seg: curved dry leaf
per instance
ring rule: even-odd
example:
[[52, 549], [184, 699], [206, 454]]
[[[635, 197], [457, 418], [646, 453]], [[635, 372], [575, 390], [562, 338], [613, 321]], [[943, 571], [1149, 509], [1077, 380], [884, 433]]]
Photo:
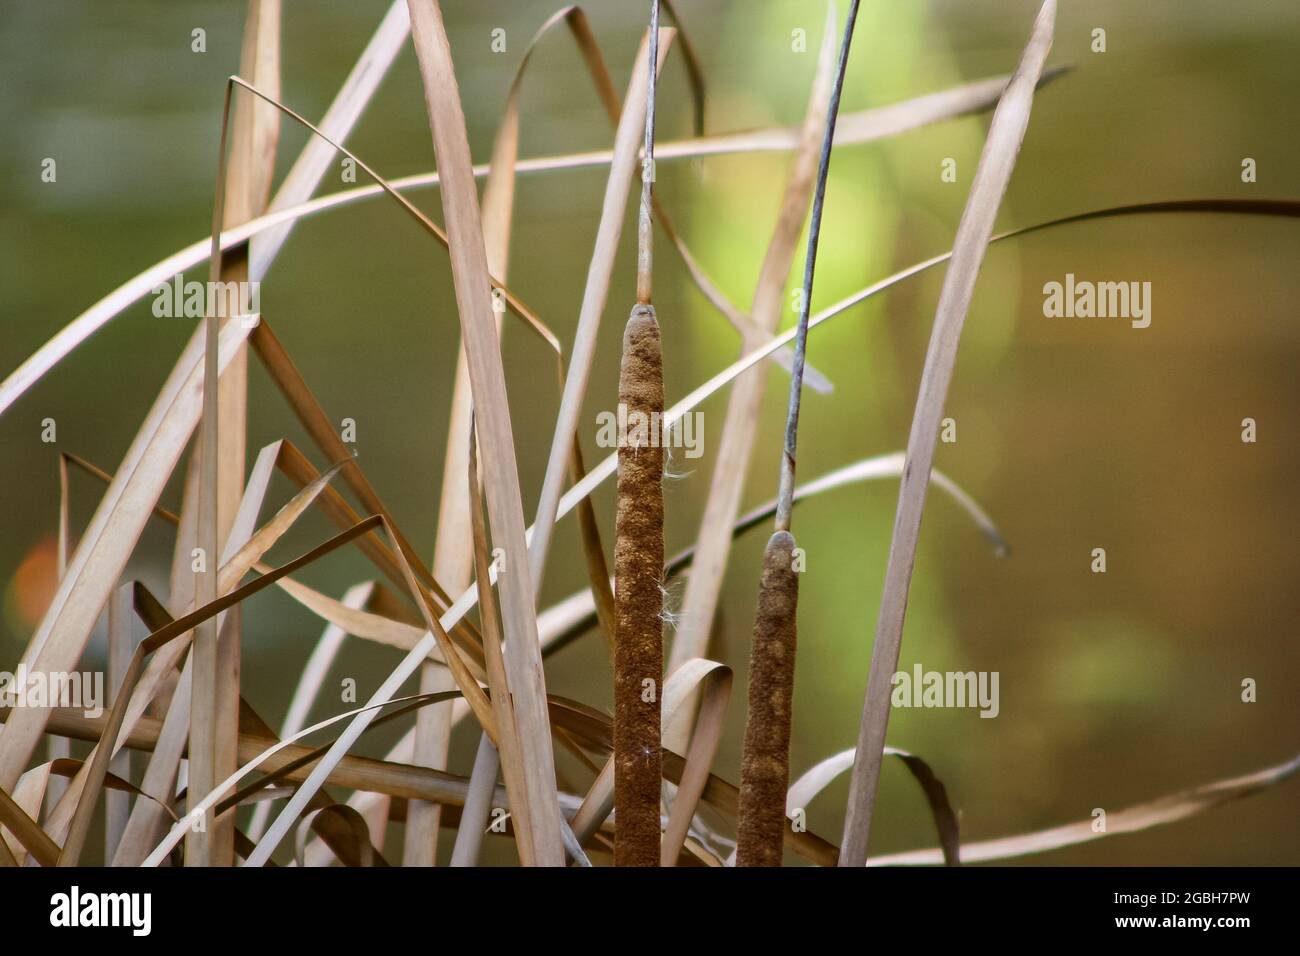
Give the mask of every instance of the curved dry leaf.
[[[662, 844], [661, 865], [670, 867], [677, 860], [700, 797], [710, 776], [710, 768], [720, 742], [732, 681], [732, 669], [726, 665], [705, 659], [692, 659], [676, 670], [664, 681], [661, 700], [664, 725], [675, 717], [698, 689], [704, 697], [696, 729], [696, 737], [682, 767], [676, 798], [666, 825]], [[613, 810], [614, 784], [614, 764], [612, 756], [603, 766], [573, 818], [572, 825], [579, 842], [584, 843], [593, 835]], [[607, 740], [601, 735], [595, 739], [607, 750]], [[597, 715], [607, 728], [608, 719]], [[582, 728], [591, 734], [591, 724]], [[671, 755], [665, 752], [665, 763]]]
[[[730, 554], [731, 534], [752, 457], [767, 379], [763, 374], [742, 377], [730, 393], [704, 511], [696, 538], [696, 572], [688, 578], [667, 668], [670, 673], [689, 658], [705, 655]], [[759, 335], [742, 334], [741, 354], [760, 351], [779, 324], [785, 289], [814, 187], [823, 131], [834, 87], [836, 4], [828, 3], [823, 39], [792, 166], [787, 178], [777, 219], [765, 253], [753, 299], [752, 316]], [[664, 724], [665, 743], [677, 750], [684, 750], [689, 739], [689, 723], [695, 707], [693, 699], [685, 706], [675, 722]]]
[[[557, 649], [573, 637], [591, 627], [596, 613], [591, 588], [575, 593], [539, 613], [539, 633], [544, 653]], [[901, 451], [861, 460], [795, 487], [794, 503], [820, 494], [861, 482], [896, 477], [902, 473], [904, 456]], [[1000, 557], [1009, 553], [1009, 548], [996, 525], [978, 503], [945, 473], [935, 469], [931, 481], [950, 496], [987, 537]], [[772, 499], [739, 518], [733, 528], [733, 539], [768, 520], [775, 514], [776, 502]], [[665, 578], [672, 577], [690, 566], [694, 557], [694, 545], [671, 557], [665, 564]]]
[[[31, 671], [66, 672], [75, 668], [102, 608], [123, 570], [148, 519], [199, 418], [202, 386], [201, 349], [196, 338], [183, 354], [160, 393], [82, 537], [51, 604], [22, 658]], [[22, 708], [7, 721], [4, 747], [0, 749], [0, 788], [12, 787], [25, 767], [44, 729], [48, 708]], [[249, 332], [240, 322], [230, 322], [222, 332], [218, 364], [223, 368], [233, 357]]]
[[[404, 0], [393, 0], [378, 28], [319, 123], [321, 130], [331, 138], [344, 142], [366, 108], [405, 43], [409, 33], [409, 21]], [[312, 195], [327, 171], [336, 152], [326, 139], [310, 137], [267, 208], [273, 212], [296, 206]], [[249, 245], [249, 270], [251, 279], [257, 281], [264, 277], [295, 224], [295, 220], [291, 219], [259, 235]]]
[[[51, 777], [51, 770], [56, 760], [61, 758], [56, 758], [28, 770], [20, 778], [12, 794], [13, 801], [34, 821], [38, 821], [42, 803], [46, 795]], [[7, 847], [14, 859], [14, 865], [24, 865], [28, 854], [27, 849], [6, 828], [0, 827], [0, 843], [7, 841]]]
[[[85, 310], [0, 383], [0, 414], [58, 363], [112, 319], [176, 275], [204, 260], [210, 252], [210, 238], [205, 237], [164, 259], [130, 279]], [[1006, 85], [1008, 77], [994, 77], [880, 108], [846, 115], [840, 119], [836, 142], [840, 146], [874, 141], [911, 127], [912, 110], [922, 110], [927, 118], [917, 125], [993, 108]], [[253, 237], [316, 214], [382, 196], [385, 187], [373, 184], [310, 200], [299, 196], [297, 204], [279, 208], [279, 196], [271, 203], [277, 210], [221, 235], [221, 249], [230, 250], [248, 241]], [[792, 149], [793, 131], [779, 129], [710, 137], [658, 144], [655, 151], [660, 159], [684, 158], [764, 149], [777, 150]], [[607, 165], [613, 153], [607, 150], [524, 160], [515, 165], [519, 174]], [[441, 185], [436, 171], [392, 180], [389, 184], [398, 192]], [[346, 137], [346, 130], [328, 128], [323, 120], [321, 126], [326, 141]], [[485, 163], [473, 169], [475, 176], [487, 176], [490, 167]]]
[[[645, 37], [638, 51], [616, 132], [614, 150], [595, 242], [589, 265], [575, 334], [529, 545], [528, 562], [535, 591], [541, 586], [557, 509], [570, 463], [578, 424], [595, 355], [597, 335], [608, 298], [613, 269], [645, 123], [648, 78], [649, 36]], [[657, 75], [670, 47], [675, 31], [660, 29], [658, 41]]]
[[[945, 787], [924, 760], [906, 751], [886, 746], [885, 755], [899, 758], [916, 779], [927, 799], [941, 842], [940, 861], [950, 866], [960, 865], [960, 842], [957, 816], [950, 804]], [[786, 813], [789, 817], [804, 808], [827, 786], [853, 765], [856, 749], [850, 748], [818, 763], [803, 774], [788, 790]]]
[[0, 787], [0, 822], [25, 850], [31, 854], [41, 866], [53, 866], [57, 864], [61, 852], [58, 846], [32, 818], [4, 789]]
[[[317, 698], [326, 677], [349, 632], [337, 623], [329, 621], [300, 674], [281, 728], [280, 736], [290, 736], [300, 730]], [[375, 587], [374, 582], [363, 582], [348, 589], [340, 603], [346, 610], [362, 610], [369, 601]], [[246, 831], [249, 838], [254, 840], [261, 834], [270, 812], [270, 803], [258, 802]], [[280, 584], [291, 579], [283, 578]]]
[[1034, 93], [1053, 39], [1057, 0], [1044, 0], [1018, 68], [995, 111], [955, 239], [952, 260], [944, 278], [912, 422], [874, 643], [841, 846], [840, 866], [861, 866], [866, 861], [873, 809], [890, 710], [890, 679], [897, 668], [908, 594], [938, 432], [955, 363], [959, 339], [990, 237], [1028, 126]]
[[698, 691], [701, 701], [688, 752], [664, 832], [661, 853], [661, 866], [673, 866], [679, 858], [700, 798], [710, 775], [710, 770], [721, 742], [732, 683], [732, 669], [726, 665], [703, 659], [687, 660], [664, 684], [663, 701], [665, 715], [678, 712]]
[[[304, 862], [304, 854], [308, 832], [316, 830], [332, 816], [343, 824], [350, 839], [350, 847], [340, 859], [344, 864], [362, 867], [372, 867], [383, 857], [376, 857], [365, 819], [354, 809], [344, 804], [333, 804], [310, 813], [300, 824], [295, 835], [295, 862], [301, 867]], [[354, 863], [348, 863], [347, 859], [354, 859]]]
[[[1031, 833], [968, 843], [961, 848], [962, 860], [967, 863], [998, 861], [1049, 851], [1120, 834], [1133, 833], [1185, 819], [1227, 802], [1256, 794], [1291, 778], [1300, 770], [1300, 754], [1290, 760], [1241, 776], [1220, 780], [1108, 813], [1104, 832], [1096, 832], [1093, 818]], [[943, 862], [942, 852], [937, 848], [877, 856], [869, 861], [868, 866], [909, 865], [925, 865]]]
[[[361, 714], [368, 713], [389, 705], [407, 703], [422, 699], [421, 695], [412, 695], [364, 705], [320, 721], [287, 738], [280, 740], [240, 766], [236, 772], [223, 781], [192, 808], [190, 814], [203, 814], [212, 809], [220, 802], [222, 795], [264, 762], [312, 733]], [[147, 866], [158, 866], [185, 835], [190, 826], [187, 818], [176, 824], [150, 854], [142, 865]], [[253, 863], [246, 861], [246, 865], [265, 865], [262, 863]], [[318, 759], [314, 751], [311, 759]]]

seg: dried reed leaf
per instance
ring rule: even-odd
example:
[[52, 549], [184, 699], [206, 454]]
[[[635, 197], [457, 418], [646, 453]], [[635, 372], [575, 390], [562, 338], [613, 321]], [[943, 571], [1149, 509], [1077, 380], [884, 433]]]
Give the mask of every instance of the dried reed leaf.
[[[426, 635], [427, 628], [416, 627], [358, 607], [350, 607], [346, 601], [337, 601], [289, 577], [278, 580], [277, 585], [295, 600], [331, 625], [347, 634], [393, 648], [409, 651]], [[429, 660], [441, 666], [443, 660], [441, 651], [435, 648], [429, 655]], [[472, 671], [477, 668], [472, 658], [465, 663]], [[257, 566], [257, 570], [262, 571], [265, 566]]]
[[0, 787], [0, 822], [25, 850], [29, 852], [41, 866], [55, 866], [60, 856], [60, 849], [31, 817], [4, 789]]
[[[247, 351], [242, 345], [217, 382], [215, 350], [220, 319], [210, 314], [206, 320], [204, 408], [199, 453], [198, 541], [205, 554], [217, 555], [233, 523], [243, 490], [246, 453], [247, 384]], [[238, 722], [241, 618], [238, 608], [228, 615], [220, 631], [215, 621], [205, 623], [195, 635], [193, 657], [194, 668], [189, 757], [190, 775], [197, 789], [203, 789], [233, 769], [236, 761], [233, 742]], [[249, 278], [247, 248], [236, 250], [223, 259], [219, 240], [221, 229], [242, 223], [264, 212], [270, 193], [279, 134], [279, 112], [266, 104], [243, 96], [234, 103], [229, 161], [225, 168], [224, 208], [214, 211], [210, 279], [226, 283], [246, 283]], [[281, 0], [250, 0], [239, 67], [256, 85], [279, 97]], [[234, 821], [227, 821], [208, 829], [196, 829], [188, 839], [187, 865], [229, 866], [234, 858]], [[197, 598], [205, 603], [215, 597], [215, 567], [196, 578]]]
[[[40, 810], [52, 779], [51, 769], [60, 758], [56, 758], [28, 770], [20, 778], [12, 794], [12, 798], [19, 808], [35, 821], [39, 821]], [[0, 843], [4, 843], [14, 861], [12, 865], [20, 866], [25, 864], [28, 854], [26, 847], [6, 828], [0, 826]], [[66, 742], [68, 738], [57, 738]]]
[[527, 560], [521, 500], [504, 377], [492, 309], [491, 288], [463, 112], [440, 9], [434, 0], [408, 0], [412, 29], [443, 186], [441, 194], [450, 245], [453, 279], [475, 406], [479, 411], [477, 427], [486, 482], [486, 497], [493, 542], [504, 551], [511, 568], [499, 587], [510, 692], [514, 701], [527, 777], [527, 790], [539, 864], [557, 866], [564, 862], [548, 715], [545, 706], [545, 681], [537, 639], [533, 586]]
[[[205, 237], [178, 251], [131, 278], [80, 314], [0, 383], [0, 415], [57, 364], [111, 320], [177, 274], [203, 261], [210, 253], [210, 240]], [[925, 118], [918, 125], [993, 108], [1006, 85], [1008, 77], [994, 77], [880, 108], [847, 115], [841, 119], [837, 144], [849, 145], [873, 141], [912, 127], [911, 117], [923, 111]], [[279, 194], [271, 204], [276, 210], [221, 235], [221, 250], [231, 250], [256, 236], [319, 213], [379, 197], [385, 193], [385, 186], [375, 183], [308, 201], [304, 195], [294, 205], [282, 205]], [[761, 149], [784, 150], [793, 148], [793, 132], [778, 129], [739, 134], [747, 139], [729, 143], [730, 135], [659, 144], [659, 158], [684, 158]], [[518, 174], [609, 165], [613, 154], [611, 150], [521, 160], [515, 167]], [[399, 192], [440, 185], [439, 173], [425, 173], [393, 180], [386, 185]], [[322, 120], [321, 132], [331, 140], [344, 138], [347, 130], [330, 128]], [[474, 176], [487, 176], [489, 164], [473, 167]]]
[[[378, 28], [319, 123], [320, 130], [330, 138], [344, 142], [368, 105], [398, 54], [405, 45], [409, 31], [409, 21], [404, 0], [393, 0]], [[325, 139], [310, 137], [267, 208], [274, 212], [295, 206], [312, 196], [337, 152]], [[295, 223], [291, 218], [260, 235], [250, 244], [249, 259], [250, 277], [259, 281], [266, 274]], [[254, 79], [259, 88], [265, 85]]]
[[[544, 654], [564, 645], [569, 637], [587, 630], [595, 623], [596, 608], [591, 589], [577, 592], [538, 614], [539, 634]], [[793, 499], [796, 504], [808, 498], [864, 481], [898, 477], [902, 473], [905, 457], [902, 451], [865, 459], [796, 486]], [[935, 469], [932, 474], [932, 482], [951, 497], [985, 535], [1000, 557], [1009, 553], [1009, 548], [995, 524], [978, 503], [945, 473]], [[771, 519], [776, 511], [776, 500], [772, 499], [741, 516], [733, 527], [733, 538]], [[665, 578], [670, 578], [689, 567], [693, 560], [695, 550], [693, 545], [672, 556], [665, 564]]]
[[[705, 508], [697, 539], [697, 557], [684, 594], [681, 614], [667, 666], [669, 674], [686, 659], [705, 655], [730, 552], [731, 529], [736, 517], [753, 450], [766, 382], [765, 376], [756, 374], [740, 378], [730, 395]], [[822, 45], [792, 168], [789, 172], [778, 217], [761, 268], [752, 308], [754, 323], [763, 336], [742, 335], [742, 353], [753, 352], [767, 342], [779, 323], [785, 288], [814, 186], [820, 145], [832, 91], [836, 31], [834, 4], [828, 4]], [[680, 751], [685, 747], [686, 728], [680, 721], [688, 720], [694, 708], [688, 704], [675, 724], [665, 728], [665, 743]]]
[[[467, 484], [472, 522], [474, 574], [479, 600], [489, 683], [492, 693], [492, 704], [499, 728], [498, 739], [495, 744], [513, 812], [515, 836], [521, 863], [526, 866], [536, 865], [538, 857], [538, 839], [532, 815], [533, 806], [528, 794], [529, 779], [523, 759], [521, 733], [509, 689], [503, 654], [504, 642], [498, 604], [492, 590], [489, 566], [491, 549], [484, 517], [482, 481], [478, 466], [477, 438], [471, 422], [471, 441], [467, 469]], [[490, 755], [485, 754], [482, 763], [476, 757], [475, 770], [481, 774], [479, 779], [471, 778], [471, 794], [476, 796], [495, 784], [496, 772], [491, 766]], [[461, 846], [458, 833], [457, 847], [461, 864], [474, 863], [476, 854], [472, 845]], [[487, 745], [494, 744], [484, 733]]]
[[[115, 697], [119, 692], [128, 662], [140, 638], [133, 608], [134, 582], [124, 582], [114, 593], [110, 599], [107, 618], [108, 653], [106, 687], [109, 694]], [[112, 860], [119, 844], [129, 816], [131, 807], [130, 793], [111, 788], [105, 795], [105, 832], [104, 861]], [[111, 759], [106, 780], [108, 786], [114, 778], [128, 779], [131, 774], [131, 758], [129, 752], [119, 751]]]
[[[1288, 761], [1237, 777], [1220, 780], [1108, 813], [1106, 831], [1096, 832], [1093, 818], [1026, 834], [968, 843], [961, 847], [962, 861], [972, 863], [1005, 860], [1053, 850], [1111, 836], [1137, 832], [1183, 820], [1230, 801], [1257, 794], [1291, 778], [1300, 770], [1300, 754]], [[867, 865], [876, 866], [937, 864], [944, 861], [944, 853], [938, 848], [875, 856]]]
[[[76, 865], [89, 828], [98, 793], [127, 715], [129, 701], [144, 670], [145, 658], [159, 647], [183, 637], [197, 624], [216, 619], [219, 612], [237, 604], [245, 597], [274, 582], [277, 576], [290, 573], [293, 565], [302, 566], [350, 539], [346, 532], [324, 551], [315, 552], [236, 590], [231, 590], [255, 560], [287, 531], [336, 472], [336, 465], [295, 497], [221, 568], [217, 576], [216, 593], [220, 596], [192, 613], [156, 631], [136, 646], [122, 679], [121, 689], [114, 700], [104, 739], [96, 747], [84, 770], [69, 788], [59, 806], [75, 803], [60, 857], [60, 865]], [[175, 707], [182, 708], [184, 703], [173, 701]]]
[[[77, 547], [56, 594], [22, 659], [32, 671], [61, 672], [74, 669], [91, 631], [198, 419], [202, 382], [198, 344], [195, 340], [181, 357], [132, 444]], [[0, 755], [0, 790], [14, 786], [43, 731], [48, 712], [46, 708], [23, 708], [6, 723]], [[221, 335], [220, 362], [229, 361], [249, 331], [239, 323], [229, 323]]]
[[[533, 527], [529, 553], [530, 571], [535, 586], [540, 588], [559, 501], [567, 473], [594, 356], [598, 330], [606, 304], [627, 202], [644, 130], [649, 40], [647, 35], [638, 51], [615, 138], [614, 156], [606, 186], [595, 243], [589, 265], [577, 327]], [[667, 54], [675, 31], [660, 29], [656, 74]]]
[[[300, 674], [280, 731], [280, 736], [290, 736], [301, 729], [349, 632], [337, 622], [330, 621]], [[374, 582], [364, 582], [348, 589], [339, 603], [347, 611], [360, 611], [365, 608], [375, 590]], [[250, 839], [255, 840], [262, 832], [270, 812], [270, 802], [260, 802], [255, 809], [246, 831]], [[291, 579], [286, 577], [277, 582], [282, 586]]]
[[862, 866], [866, 861], [872, 815], [890, 709], [890, 680], [897, 667], [908, 592], [940, 421], [955, 363], [960, 334], [997, 215], [1028, 125], [1034, 91], [1052, 43], [1057, 0], [1044, 0], [1019, 67], [997, 106], [954, 243], [953, 256], [944, 280], [911, 427], [872, 658], [845, 821], [839, 866]]
[[342, 832], [347, 838], [347, 848], [339, 852], [339, 859], [347, 866], [371, 867], [389, 865], [375, 851], [371, 843], [366, 822], [357, 811], [345, 804], [333, 804], [314, 811], [305, 819], [295, 835], [295, 859], [299, 865], [303, 864], [307, 830], [317, 829], [331, 820], [342, 824]]
[[672, 866], [679, 859], [696, 809], [709, 777], [712, 764], [721, 742], [732, 685], [732, 669], [726, 665], [702, 659], [686, 661], [665, 683], [663, 704], [664, 714], [674, 714], [698, 691], [700, 705], [691, 741], [664, 831], [661, 853], [660, 866]]
[[[471, 435], [472, 398], [467, 360], [463, 345], [458, 346], [444, 461], [433, 567], [434, 576], [449, 590], [457, 593], [470, 583], [472, 557], [469, 491], [462, 479], [467, 470]], [[484, 242], [489, 272], [505, 281], [507, 275], [519, 139], [519, 100], [523, 78], [535, 47], [556, 23], [586, 21], [579, 7], [567, 7], [545, 21], [525, 49], [511, 83], [494, 143], [482, 204]], [[411, 761], [432, 767], [445, 768], [453, 719], [451, 703], [423, 709], [417, 718]], [[441, 806], [414, 800], [408, 805], [403, 860], [406, 866], [432, 866], [435, 861]], [[430, 663], [421, 665], [420, 692], [431, 693], [447, 688], [449, 675]], [[461, 860], [476, 857], [476, 847], [461, 850]], [[496, 769], [491, 770], [491, 783], [479, 785], [485, 788], [495, 785]], [[502, 330], [499, 312], [495, 323], [498, 336]], [[457, 834], [457, 849], [461, 849], [461, 834]]]
[[[886, 746], [885, 755], [899, 758], [917, 781], [927, 799], [941, 843], [939, 862], [952, 866], [960, 864], [960, 847], [958, 819], [949, 802], [946, 789], [925, 760], [906, 751]], [[791, 817], [800, 810], [804, 810], [821, 791], [853, 765], [855, 749], [849, 748], [815, 765], [807, 771], [790, 787], [786, 800], [786, 814]]]

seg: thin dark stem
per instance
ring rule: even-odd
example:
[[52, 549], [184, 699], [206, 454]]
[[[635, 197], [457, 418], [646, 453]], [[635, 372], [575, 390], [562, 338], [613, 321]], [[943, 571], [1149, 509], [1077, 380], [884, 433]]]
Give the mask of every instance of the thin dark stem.
[[789, 401], [776, 511], [776, 531], [790, 530], [795, 481], [796, 447], [812, 289], [827, 178], [846, 65], [860, 0], [851, 0], [838, 60], [832, 93], [829, 105], [813, 202], [803, 281], [800, 313], [795, 342]]

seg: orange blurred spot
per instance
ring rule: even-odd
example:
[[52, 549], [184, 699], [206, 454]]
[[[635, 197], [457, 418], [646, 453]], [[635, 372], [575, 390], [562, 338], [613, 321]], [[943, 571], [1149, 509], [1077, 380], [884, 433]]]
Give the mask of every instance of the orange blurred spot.
[[31, 630], [37, 626], [52, 602], [57, 586], [57, 544], [54, 536], [47, 536], [32, 547], [22, 560], [9, 584], [6, 602], [11, 615], [11, 623], [19, 625], [25, 630]]

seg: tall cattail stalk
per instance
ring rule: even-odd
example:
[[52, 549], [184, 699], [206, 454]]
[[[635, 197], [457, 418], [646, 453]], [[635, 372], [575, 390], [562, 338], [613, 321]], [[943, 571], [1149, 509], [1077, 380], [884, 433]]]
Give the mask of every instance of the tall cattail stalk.
[[797, 436], [812, 287], [828, 170], [845, 70], [859, 1], [852, 0], [846, 21], [826, 123], [810, 223], [777, 502], [775, 531], [765, 547], [751, 651], [747, 714], [738, 809], [738, 839], [736, 859], [737, 866], [781, 866], [784, 837], [797, 634], [796, 623], [798, 583], [795, 561], [796, 542], [790, 530], [794, 493]]
[[615, 866], [658, 866], [660, 857], [660, 791], [661, 785], [662, 581], [664, 558], [663, 449], [658, 430], [664, 408], [661, 340], [656, 315], [651, 302], [651, 211], [655, 91], [658, 38], [658, 0], [652, 0], [646, 120], [638, 236], [637, 301], [625, 328], [618, 397], [628, 423], [644, 422], [645, 429], [631, 428], [619, 441], [615, 562], [614, 747]]

